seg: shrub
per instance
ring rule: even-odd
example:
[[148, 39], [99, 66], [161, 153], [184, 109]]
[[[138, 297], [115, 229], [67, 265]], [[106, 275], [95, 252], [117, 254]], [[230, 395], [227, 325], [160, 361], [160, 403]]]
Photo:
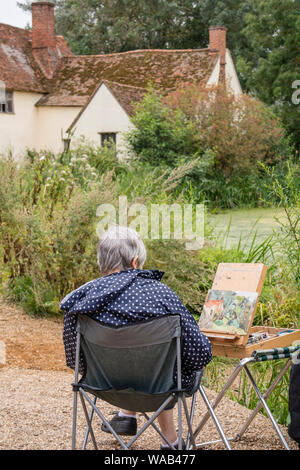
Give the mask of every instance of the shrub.
[[132, 120], [136, 128], [128, 133], [127, 138], [130, 148], [140, 161], [145, 162], [154, 166], [166, 165], [174, 167], [178, 164], [178, 158], [187, 157], [191, 158], [197, 156], [201, 151], [193, 124], [186, 118], [179, 108], [172, 110], [163, 102], [163, 97], [151, 87], [143, 100], [137, 104], [135, 109], [136, 113]]
[[285, 167], [284, 178], [279, 178], [272, 168], [267, 167], [266, 165], [261, 165], [269, 180], [266, 186], [270, 200], [272, 198], [277, 207], [284, 208], [285, 218], [276, 220], [280, 227], [274, 235], [279, 245], [281, 254], [285, 265], [286, 276], [291, 277], [293, 281], [300, 285], [300, 174], [299, 165], [295, 164], [291, 161], [287, 161]]
[[[110, 157], [106, 148], [102, 162], [103, 150], [88, 147], [56, 156], [48, 152], [28, 152], [21, 166], [10, 159], [0, 160], [0, 247], [1, 291], [7, 298], [21, 303], [29, 314], [59, 314], [59, 302], [64, 295], [88, 281], [100, 275], [96, 260], [96, 248], [97, 240], [96, 227], [99, 220], [96, 214], [97, 207], [104, 203], [112, 203], [117, 209], [120, 195], [128, 196], [128, 203], [141, 202], [147, 205], [151, 202], [164, 202], [181, 201], [175, 194], [176, 186], [192, 167], [192, 162], [171, 170], [158, 169], [155, 173], [152, 167], [117, 164], [117, 171], [112, 170], [111, 164], [114, 160], [114, 153]], [[194, 278], [189, 280], [187, 274], [183, 275], [182, 266], [177, 264], [178, 259], [193, 272], [200, 274], [202, 269], [197, 260], [178, 241], [167, 243], [156, 241], [149, 242], [148, 268], [164, 267], [174, 275], [166, 275], [166, 282], [176, 288], [179, 294], [186, 292], [185, 301], [189, 301], [192, 305], [198, 301], [199, 290]]]
[[203, 87], [193, 84], [169, 94], [165, 101], [169, 108], [174, 111], [179, 110], [186, 120], [194, 125], [193, 129], [196, 130], [202, 148], [214, 150], [216, 155], [216, 167], [227, 174], [231, 172], [239, 172], [243, 173], [256, 171], [256, 161], [264, 161], [273, 164], [290, 155], [291, 151], [290, 144], [279, 121], [269, 107], [257, 99], [246, 94], [236, 97], [232, 94], [227, 92], [223, 86], [212, 88]]

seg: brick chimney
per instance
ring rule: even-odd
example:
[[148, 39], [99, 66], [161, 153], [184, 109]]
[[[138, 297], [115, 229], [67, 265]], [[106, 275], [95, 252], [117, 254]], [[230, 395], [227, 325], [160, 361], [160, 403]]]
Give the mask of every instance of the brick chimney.
[[54, 8], [54, 4], [50, 2], [36, 2], [32, 4], [32, 45], [33, 49], [46, 48], [50, 47], [55, 48], [56, 46], [55, 27]]
[[48, 78], [52, 78], [54, 72], [58, 62], [59, 57], [58, 56], [57, 45], [55, 33], [55, 29], [54, 4], [50, 2], [40, 2], [32, 2], [32, 46], [33, 54], [44, 74]]
[[221, 57], [220, 63], [223, 65], [226, 63], [226, 31], [227, 31], [226, 27], [220, 26], [211, 26], [209, 29], [209, 48], [212, 49], [216, 49], [220, 51]]

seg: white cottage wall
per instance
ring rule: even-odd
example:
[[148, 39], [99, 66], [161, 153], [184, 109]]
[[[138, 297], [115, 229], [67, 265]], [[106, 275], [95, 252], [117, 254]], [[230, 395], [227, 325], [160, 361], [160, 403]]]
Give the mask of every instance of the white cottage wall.
[[72, 129], [73, 136], [72, 139], [73, 146], [78, 138], [84, 137], [97, 145], [101, 145], [101, 138], [100, 133], [116, 133], [116, 145], [118, 157], [121, 159], [127, 156], [126, 145], [124, 139], [124, 133], [133, 128], [135, 128], [128, 115], [109, 89], [104, 82], [102, 84], [92, 98], [75, 123]]
[[13, 94], [13, 113], [0, 113], [0, 153], [5, 154], [11, 151], [13, 156], [18, 159], [21, 158], [27, 148], [35, 148], [37, 145], [38, 132], [37, 134], [37, 109], [34, 105], [42, 95], [38, 93], [24, 92], [15, 91]]
[[37, 134], [38, 134], [36, 146], [38, 150], [49, 150], [55, 153], [58, 153], [64, 150], [64, 144], [63, 139], [67, 137], [66, 131], [80, 111], [82, 107], [52, 106], [37, 106], [38, 113]]

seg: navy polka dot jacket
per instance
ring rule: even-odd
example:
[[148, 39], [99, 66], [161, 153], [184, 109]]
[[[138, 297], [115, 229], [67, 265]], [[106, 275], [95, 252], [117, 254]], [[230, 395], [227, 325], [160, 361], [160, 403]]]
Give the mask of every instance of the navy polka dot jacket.
[[[76, 332], [77, 314], [86, 314], [103, 324], [115, 326], [127, 325], [146, 320], [162, 315], [171, 314], [177, 314], [181, 315], [182, 337], [182, 384], [185, 389], [191, 390], [195, 380], [195, 373], [209, 363], [211, 359], [211, 344], [205, 335], [201, 333], [197, 324], [191, 313], [184, 306], [177, 295], [168, 287], [160, 281], [164, 273], [156, 270], [148, 270], [131, 269], [115, 273], [90, 281], [69, 294], [61, 301], [60, 308], [65, 312], [63, 336], [67, 365], [74, 370], [75, 366]], [[80, 372], [84, 374], [84, 363], [81, 357], [80, 362]], [[176, 380], [175, 370], [173, 379]]]

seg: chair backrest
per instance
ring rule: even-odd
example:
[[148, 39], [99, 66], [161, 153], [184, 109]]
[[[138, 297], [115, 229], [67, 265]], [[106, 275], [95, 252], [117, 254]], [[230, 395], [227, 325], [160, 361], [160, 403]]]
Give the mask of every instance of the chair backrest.
[[148, 394], [162, 394], [179, 385], [173, 382], [174, 367], [178, 356], [180, 364], [180, 344], [181, 332], [179, 315], [168, 315], [157, 317], [150, 321], [133, 324], [128, 326], [116, 327], [105, 326], [85, 315], [79, 315], [80, 347], [86, 363], [86, 372], [82, 380], [86, 384], [92, 389], [99, 390], [122, 390], [127, 389]]

